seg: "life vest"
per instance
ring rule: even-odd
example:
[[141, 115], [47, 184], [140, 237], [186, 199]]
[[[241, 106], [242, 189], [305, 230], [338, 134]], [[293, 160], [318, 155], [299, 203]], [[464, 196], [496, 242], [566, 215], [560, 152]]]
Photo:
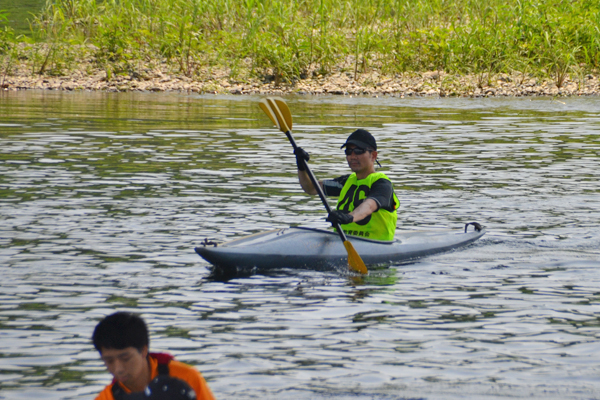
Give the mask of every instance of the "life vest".
[[[390, 241], [393, 240], [396, 228], [397, 218], [397, 209], [400, 203], [395, 193], [393, 192], [393, 203], [390, 209], [380, 208], [369, 216], [360, 221], [356, 221], [349, 224], [342, 225], [342, 228], [346, 234], [376, 240]], [[374, 182], [380, 179], [390, 180], [383, 172], [377, 172], [371, 174], [365, 178], [360, 180], [357, 179], [356, 172], [350, 175], [341, 191], [337, 205], [337, 209], [346, 212], [351, 212], [361, 204], [368, 196], [371, 188]]]
[[196, 395], [194, 391], [186, 382], [181, 379], [169, 376], [169, 362], [175, 358], [171, 355], [166, 353], [150, 353], [149, 355], [156, 359], [158, 363], [157, 368], [158, 376], [154, 378], [142, 392], [126, 393], [124, 389], [114, 379], [111, 389], [114, 400], [196, 400]]

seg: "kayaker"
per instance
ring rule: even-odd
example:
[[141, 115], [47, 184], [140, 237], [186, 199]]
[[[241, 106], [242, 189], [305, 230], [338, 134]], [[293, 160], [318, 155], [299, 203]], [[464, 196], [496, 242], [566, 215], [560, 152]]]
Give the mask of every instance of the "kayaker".
[[[339, 223], [346, 234], [378, 240], [393, 240], [397, 221], [397, 209], [400, 203], [394, 192], [392, 182], [384, 173], [375, 171], [375, 163], [379, 164], [377, 160], [378, 153], [376, 140], [371, 133], [364, 129], [358, 129], [351, 134], [341, 148], [345, 148], [346, 159], [353, 174], [341, 176], [337, 178], [318, 181], [326, 196], [338, 197], [337, 209], [328, 214], [327, 221], [334, 223]], [[313, 186], [306, 171], [305, 163], [311, 158], [304, 149], [297, 147], [295, 152], [300, 184], [305, 192], [312, 195], [317, 194], [317, 190]]]
[[195, 369], [188, 365], [177, 361], [170, 355], [166, 353], [149, 353], [149, 336], [146, 324], [142, 318], [134, 314], [126, 312], [117, 312], [106, 317], [96, 325], [92, 338], [94, 346], [99, 352], [102, 360], [114, 379], [96, 398], [96, 400], [160, 399], [215, 400], [202, 375]]

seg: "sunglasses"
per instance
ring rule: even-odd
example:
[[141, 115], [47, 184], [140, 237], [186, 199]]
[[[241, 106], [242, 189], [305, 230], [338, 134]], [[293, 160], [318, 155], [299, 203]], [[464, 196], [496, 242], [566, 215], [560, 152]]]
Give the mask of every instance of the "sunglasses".
[[354, 154], [359, 155], [360, 155], [364, 154], [367, 150], [360, 148], [356, 147], [354, 148], [346, 148], [344, 151], [347, 157], [348, 156], [350, 156], [354, 151]]

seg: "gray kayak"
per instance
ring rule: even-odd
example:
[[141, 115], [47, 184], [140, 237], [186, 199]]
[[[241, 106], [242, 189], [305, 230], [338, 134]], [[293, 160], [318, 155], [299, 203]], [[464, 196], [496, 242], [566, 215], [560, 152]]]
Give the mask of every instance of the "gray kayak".
[[[299, 269], [324, 269], [347, 265], [347, 252], [337, 233], [325, 230], [299, 227], [289, 227], [250, 235], [218, 245], [206, 240], [195, 250], [201, 257], [218, 268], [239, 270], [257, 269], [262, 270], [286, 268]], [[351, 236], [347, 237], [367, 266], [403, 262], [455, 249], [474, 242], [486, 233], [485, 229], [476, 223], [468, 223], [463, 230], [457, 232], [445, 231], [397, 231], [393, 241], [377, 241]], [[474, 227], [468, 230], [469, 224]]]

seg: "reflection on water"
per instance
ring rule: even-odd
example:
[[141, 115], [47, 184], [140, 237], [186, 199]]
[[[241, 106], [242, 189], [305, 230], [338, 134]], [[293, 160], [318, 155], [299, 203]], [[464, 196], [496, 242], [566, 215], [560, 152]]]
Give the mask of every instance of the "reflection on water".
[[170, 94], [3, 93], [0, 102], [0, 399], [84, 399], [96, 393], [110, 380], [88, 340], [97, 320], [116, 309], [138, 310], [150, 323], [153, 350], [168, 350], [184, 361], [198, 366], [218, 398], [309, 399], [491, 398], [595, 398], [600, 392], [596, 354], [600, 348], [598, 249], [600, 244], [599, 155], [600, 103], [597, 99], [543, 100], [421, 100], [289, 97], [297, 142], [311, 152], [311, 167], [319, 177], [340, 175], [347, 170], [339, 147], [355, 127], [366, 127], [377, 136], [384, 170], [394, 182], [401, 202], [399, 229], [461, 228], [466, 221], [476, 220], [487, 226], [490, 234], [464, 250], [375, 271], [356, 281], [335, 272], [286, 271], [222, 281], [211, 277], [209, 265], [192, 251], [205, 238], [221, 241], [264, 230], [294, 225], [326, 227], [321, 201], [303, 195], [297, 185], [294, 159], [286, 137], [271, 127], [252, 97], [202, 97]]
[[38, 15], [42, 10], [47, 1], [44, 0], [0, 0], [0, 11], [6, 15], [7, 20], [0, 21], [0, 28], [5, 29], [6, 26], [15, 30], [16, 34], [21, 35], [31, 35], [30, 23], [32, 22], [34, 15]]

